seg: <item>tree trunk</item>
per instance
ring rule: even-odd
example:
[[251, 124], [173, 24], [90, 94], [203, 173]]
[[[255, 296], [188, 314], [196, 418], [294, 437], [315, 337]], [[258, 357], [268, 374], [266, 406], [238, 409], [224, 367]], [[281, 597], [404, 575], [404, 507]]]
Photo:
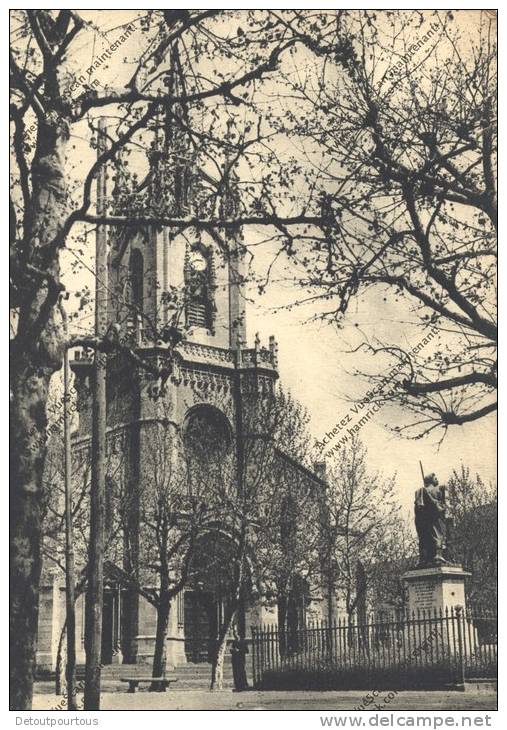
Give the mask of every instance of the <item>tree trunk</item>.
[[63, 658], [63, 645], [66, 632], [66, 623], [65, 621], [60, 634], [58, 645], [55, 672], [55, 694], [58, 696], [62, 695], [65, 687], [65, 677], [66, 679], [65, 664]]
[[13, 342], [11, 364], [10, 477], [10, 710], [31, 710], [37, 633], [42, 527], [41, 497], [47, 421], [46, 408], [50, 377], [61, 367], [65, 334], [56, 305], [60, 293], [58, 250], [53, 241], [61, 232], [66, 212], [66, 193], [63, 172], [63, 147], [69, 135], [64, 122], [60, 121], [55, 129], [40, 122], [35, 157], [32, 164], [32, 201], [27, 216], [27, 228], [24, 232], [24, 249], [15, 265], [22, 271], [25, 261], [45, 274], [39, 279], [36, 273], [33, 281], [22, 285], [19, 290], [19, 314], [16, 336]]
[[[165, 597], [161, 597], [157, 610], [157, 618], [156, 633], [154, 653], [152, 673], [152, 677], [156, 677], [160, 678], [164, 676], [166, 671], [166, 648], [167, 630], [169, 621], [170, 609], [170, 599]], [[153, 681], [150, 687], [150, 691], [165, 691], [164, 685]]]
[[287, 605], [287, 600], [285, 592], [279, 594], [277, 603], [278, 623], [278, 639], [280, 656], [283, 658], [287, 655], [287, 638], [286, 627]]
[[[103, 577], [105, 516], [104, 511], [106, 464], [106, 430], [107, 414], [106, 397], [107, 355], [95, 352], [92, 409], [92, 462], [90, 492], [90, 536], [88, 554], [88, 585], [85, 615], [85, 640], [86, 660], [84, 698], [84, 710], [100, 710], [102, 654]], [[104, 226], [99, 226], [96, 233], [96, 271], [95, 324], [96, 336], [102, 338], [107, 332], [107, 240]], [[103, 165], [97, 178], [97, 210], [101, 215], [105, 210], [106, 173]], [[99, 119], [98, 154], [102, 153], [105, 145], [104, 126], [104, 119]]]
[[[27, 436], [33, 424], [37, 427], [35, 432], [38, 436], [44, 428], [35, 423], [31, 411], [32, 404], [41, 408], [45, 402], [49, 377], [42, 382], [28, 371], [24, 373], [14, 373], [13, 402], [11, 414], [10, 512], [10, 710], [31, 709], [38, 614], [38, 596], [41, 561], [40, 554], [41, 526], [41, 507], [40, 503], [43, 457], [43, 449], [33, 450]], [[41, 413], [40, 420], [45, 422], [45, 414]]]
[[69, 404], [69, 353], [67, 348], [64, 357], [64, 430], [65, 452], [65, 515], [66, 557], [65, 561], [66, 585], [66, 623], [67, 645], [66, 668], [67, 706], [69, 711], [76, 711], [75, 688], [76, 646], [75, 593], [74, 557], [72, 510], [72, 463]]
[[226, 649], [227, 647], [227, 638], [233, 622], [236, 611], [235, 609], [230, 612], [230, 614], [228, 618], [220, 628], [219, 632], [218, 643], [214, 656], [214, 660], [212, 664], [212, 673], [210, 689], [213, 690], [221, 690], [223, 687], [223, 673]]
[[12, 398], [10, 428], [10, 688], [10, 710], [31, 710], [38, 618], [39, 584], [41, 565], [42, 516], [41, 509], [42, 483], [46, 418], [45, 409], [51, 371], [47, 369], [41, 372], [26, 362], [22, 364], [12, 362]]
[[353, 626], [354, 622], [354, 617], [355, 601], [351, 602], [350, 592], [348, 591], [346, 601], [346, 607], [348, 627], [347, 634], [348, 640], [348, 644], [349, 648], [352, 648], [354, 644], [354, 630]]
[[90, 490], [90, 531], [87, 581], [88, 585], [85, 609], [85, 645], [86, 657], [84, 703], [84, 710], [100, 710], [100, 689], [101, 685], [103, 582], [104, 542], [104, 495], [105, 473], [105, 368], [102, 363], [102, 358], [96, 356], [92, 432], [92, 478]]

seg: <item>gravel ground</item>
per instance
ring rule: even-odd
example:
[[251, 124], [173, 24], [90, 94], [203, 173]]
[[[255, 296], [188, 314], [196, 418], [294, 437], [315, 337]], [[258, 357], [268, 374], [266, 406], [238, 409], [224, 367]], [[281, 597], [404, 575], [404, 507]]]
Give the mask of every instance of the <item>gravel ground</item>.
[[[170, 690], [165, 693], [152, 693], [142, 689], [135, 694], [105, 692], [102, 696], [101, 709], [108, 710], [255, 710], [352, 710], [360, 703], [365, 693], [361, 691], [335, 692], [261, 692], [253, 691], [238, 693], [227, 690], [212, 692], [201, 690]], [[497, 709], [497, 694], [492, 692], [419, 692], [408, 691], [397, 693], [382, 709], [386, 711], [425, 710], [467, 710], [484, 711]], [[52, 694], [38, 694], [36, 688], [33, 705], [33, 710], [46, 710], [57, 709], [61, 699]], [[383, 693], [377, 698], [378, 704], [383, 703], [388, 693]]]

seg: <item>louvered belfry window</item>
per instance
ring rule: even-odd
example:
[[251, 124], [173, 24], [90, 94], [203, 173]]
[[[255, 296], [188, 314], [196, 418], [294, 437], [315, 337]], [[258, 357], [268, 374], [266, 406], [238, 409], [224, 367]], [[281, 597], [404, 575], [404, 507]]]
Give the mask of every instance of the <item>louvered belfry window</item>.
[[190, 252], [186, 268], [187, 304], [187, 326], [194, 327], [211, 328], [211, 316], [212, 312], [211, 293], [210, 270], [210, 257], [208, 253], [200, 248], [195, 248]]
[[207, 306], [205, 301], [201, 301], [194, 299], [189, 302], [188, 309], [188, 325], [191, 327], [201, 327], [208, 328]]

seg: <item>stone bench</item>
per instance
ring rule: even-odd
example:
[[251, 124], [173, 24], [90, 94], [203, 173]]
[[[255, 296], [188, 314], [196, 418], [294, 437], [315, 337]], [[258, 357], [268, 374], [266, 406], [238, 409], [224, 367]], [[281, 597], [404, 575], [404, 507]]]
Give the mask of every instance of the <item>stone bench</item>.
[[159, 691], [166, 691], [166, 688], [172, 683], [176, 683], [178, 680], [177, 676], [156, 677], [141, 676], [133, 677], [123, 677], [119, 680], [129, 684], [128, 693], [135, 693], [137, 688], [140, 683], [158, 683], [161, 688]]

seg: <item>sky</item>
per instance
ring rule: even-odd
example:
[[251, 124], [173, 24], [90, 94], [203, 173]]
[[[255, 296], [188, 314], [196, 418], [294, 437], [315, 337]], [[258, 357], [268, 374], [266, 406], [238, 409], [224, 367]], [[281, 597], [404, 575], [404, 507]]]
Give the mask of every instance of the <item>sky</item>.
[[[365, 331], [394, 330], [396, 339], [404, 335], [404, 326], [393, 316], [392, 307], [373, 297], [344, 318], [342, 330], [328, 323], [307, 321], [306, 313], [300, 309], [286, 309], [273, 313], [272, 309], [280, 304], [280, 294], [275, 286], [267, 288], [266, 294], [254, 303], [247, 302], [247, 335], [250, 343], [258, 330], [264, 343], [272, 333], [278, 341], [280, 380], [310, 412], [312, 434], [318, 441], [350, 412], [350, 397], [358, 398], [368, 390], [367, 382], [353, 374], [356, 357], [347, 353], [353, 343], [357, 342], [357, 323]], [[409, 511], [412, 507], [414, 491], [421, 486], [420, 459], [426, 472], [435, 472], [441, 483], [445, 483], [454, 469], [458, 470], [462, 464], [469, 467], [473, 474], [478, 473], [485, 481], [496, 480], [496, 418], [493, 414], [476, 422], [450, 428], [443, 442], [439, 444], [440, 434], [416, 440], [403, 439], [389, 430], [389, 424], [403, 416], [399, 409], [383, 408], [361, 428], [360, 437], [367, 449], [369, 467], [372, 472], [381, 471], [387, 478], [396, 473], [396, 481], [400, 504]], [[420, 335], [410, 327], [408, 343], [415, 347], [420, 340]], [[337, 443], [336, 437], [329, 445]]]
[[[279, 307], [298, 299], [298, 293], [283, 283], [284, 276], [280, 266], [263, 296], [253, 295], [247, 306], [247, 330], [250, 340], [258, 330], [264, 342], [271, 333], [278, 339], [281, 380], [306, 407], [311, 415], [311, 432], [318, 441], [350, 412], [350, 401], [365, 394], [369, 386], [354, 373], [355, 368], [373, 372], [375, 365], [372, 359], [349, 353], [362, 339], [378, 337], [381, 341], [413, 347], [422, 340], [421, 328], [413, 325], [414, 319], [403, 300], [396, 302], [382, 292], [373, 292], [352, 304], [339, 326], [310, 319], [320, 307]], [[462, 464], [486, 481], [496, 482], [496, 413], [474, 422], [449, 428], [442, 442], [440, 430], [418, 440], [403, 438], [393, 433], [390, 428], [393, 424], [406, 422], [406, 414], [400, 408], [384, 407], [361, 428], [360, 437], [368, 449], [370, 471], [380, 470], [387, 478], [395, 474], [400, 503], [409, 513], [412, 509], [414, 490], [421, 486], [420, 460], [426, 473], [435, 471], [441, 483], [445, 483], [455, 469], [459, 470]], [[453, 18], [462, 33], [463, 50], [466, 54], [477, 41], [476, 26], [480, 14], [475, 11], [458, 11]], [[274, 252], [257, 244], [263, 233], [251, 231], [246, 238], [257, 258], [252, 267], [258, 272], [265, 271]], [[446, 40], [439, 42], [437, 52], [440, 60], [446, 57]], [[421, 28], [432, 22], [432, 15], [427, 10]], [[337, 443], [339, 436], [332, 439], [323, 451]], [[381, 13], [377, 12], [377, 23], [381, 23]]]
[[[281, 381], [308, 410], [311, 417], [311, 433], [318, 441], [350, 411], [350, 398], [357, 398], [368, 389], [366, 383], [352, 373], [358, 357], [346, 352], [358, 343], [358, 332], [392, 338], [414, 346], [422, 335], [412, 325], [402, 324], [409, 314], [375, 293], [354, 304], [342, 322], [341, 328], [318, 321], [307, 321], [314, 312], [307, 308], [279, 307], [298, 297], [296, 293], [276, 278], [263, 295], [254, 294], [247, 302], [247, 325], [248, 345], [252, 344], [255, 333], [259, 331], [263, 344], [273, 334], [279, 343], [279, 365]], [[387, 427], [403, 414], [384, 408], [361, 429], [360, 437], [368, 449], [370, 471], [380, 471], [387, 477], [397, 474], [397, 488], [400, 502], [408, 512], [412, 509], [413, 493], [421, 484], [419, 459], [427, 472], [434, 471], [442, 482], [446, 482], [453, 470], [464, 464], [487, 481], [496, 479], [496, 417], [492, 415], [470, 424], [451, 427], [443, 442], [439, 444], [439, 434], [416, 441], [396, 437]], [[75, 73], [88, 68], [92, 59], [118, 37], [117, 26], [133, 17], [133, 11], [118, 11], [109, 13], [106, 24], [98, 11], [87, 11], [87, 19], [111, 30], [105, 39], [90, 31], [84, 37], [75, 56]], [[123, 83], [130, 78], [132, 69], [125, 61], [128, 56], [136, 53], [136, 39], [134, 34], [115, 53], [114, 58], [94, 73], [102, 83], [112, 86]], [[96, 154], [88, 148], [86, 125], [82, 124], [73, 128], [75, 151], [73, 155], [74, 173], [78, 181]], [[255, 269], [262, 270], [272, 252], [256, 249]], [[63, 258], [64, 267], [69, 270], [75, 255], [67, 252]], [[254, 231], [246, 231], [246, 244], [254, 243], [258, 234]], [[83, 254], [87, 264], [93, 266], [91, 248]], [[73, 293], [80, 287], [69, 277], [66, 282]]]

